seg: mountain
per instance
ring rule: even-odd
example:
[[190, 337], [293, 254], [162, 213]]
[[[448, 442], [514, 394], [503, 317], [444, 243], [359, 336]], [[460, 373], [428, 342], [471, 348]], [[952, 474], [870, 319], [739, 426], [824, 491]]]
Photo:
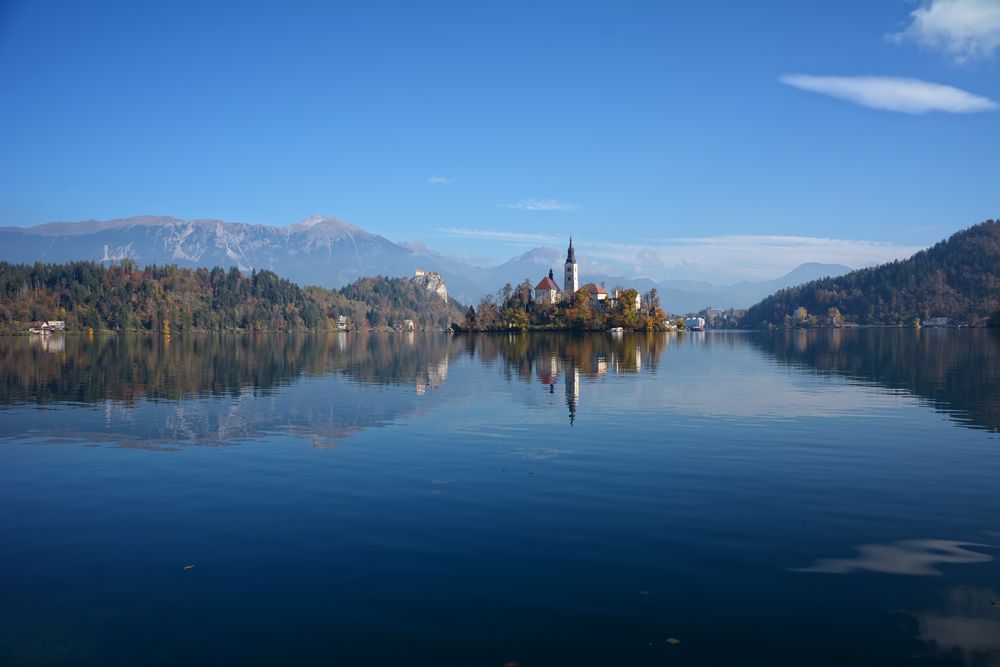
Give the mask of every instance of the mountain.
[[805, 263], [782, 276], [768, 281], [743, 281], [730, 285], [717, 286], [707, 282], [676, 279], [655, 282], [647, 278], [633, 279], [621, 277], [593, 276], [589, 279], [609, 287], [620, 286], [637, 289], [642, 293], [656, 286], [665, 311], [675, 313], [697, 312], [708, 307], [744, 309], [776, 291], [822, 277], [842, 275], [851, 271], [850, 267], [838, 264]]
[[926, 250], [916, 253], [911, 258], [849, 273], [843, 276], [812, 281], [797, 287], [781, 290], [749, 309], [746, 319], [749, 326], [796, 324], [809, 324], [812, 316], [824, 316], [835, 307], [845, 321], [861, 324], [891, 324], [908, 323], [915, 318], [943, 317], [961, 322], [980, 323], [1000, 311], [1000, 221], [989, 220], [962, 231]]
[[534, 285], [552, 269], [557, 277], [557, 281], [561, 284], [565, 254], [551, 248], [537, 247], [502, 264], [491, 268], [483, 269], [480, 281], [489, 286], [488, 291], [495, 291], [501, 288], [506, 284], [517, 285], [527, 278]]
[[[141, 216], [103, 221], [55, 222], [29, 228], [11, 227], [0, 228], [0, 260], [15, 263], [94, 261], [105, 263], [132, 258], [139, 266], [175, 264], [183, 268], [236, 267], [245, 272], [267, 269], [298, 284], [336, 289], [365, 276], [411, 277], [417, 268], [442, 274], [450, 295], [465, 304], [478, 302], [482, 295], [495, 292], [508, 282], [515, 286], [526, 278], [536, 284], [552, 267], [560, 284], [565, 251], [540, 246], [493, 267], [480, 267], [437, 253], [423, 245], [397, 243], [335, 218], [319, 216], [284, 227], [244, 224], [212, 219], [185, 220], [166, 216]], [[609, 288], [619, 285], [644, 292], [656, 286], [666, 310], [677, 313], [695, 312], [709, 306], [744, 308], [777, 290], [819, 277], [839, 275], [851, 269], [840, 265], [806, 264], [775, 280], [718, 286], [705, 282], [675, 279], [656, 282], [647, 278], [630, 278], [590, 273], [585, 259], [581, 267], [581, 282], [603, 283]]]
[[394, 277], [411, 276], [417, 268], [441, 273], [454, 296], [469, 302], [481, 294], [479, 285], [469, 280], [463, 266], [454, 262], [449, 263], [429, 252], [408, 248], [334, 218], [317, 216], [300, 223], [282, 227], [243, 224], [211, 219], [183, 220], [173, 217], [139, 216], [106, 221], [56, 222], [30, 228], [0, 227], [0, 260], [16, 263], [60, 263], [83, 260], [103, 262], [131, 259], [143, 266], [175, 264], [181, 267], [236, 267], [245, 272], [266, 269], [301, 285], [313, 284], [329, 288], [337, 288], [364, 276], [383, 275]]

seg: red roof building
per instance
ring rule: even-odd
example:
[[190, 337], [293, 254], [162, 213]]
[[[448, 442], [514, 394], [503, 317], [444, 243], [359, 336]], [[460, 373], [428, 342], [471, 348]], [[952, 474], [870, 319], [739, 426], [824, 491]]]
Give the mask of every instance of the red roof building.
[[545, 276], [535, 287], [535, 291], [542, 290], [554, 290], [558, 291], [558, 287], [552, 278]]
[[556, 303], [559, 297], [560, 292], [558, 286], [554, 280], [553, 272], [550, 270], [548, 275], [544, 277], [535, 287], [534, 292], [535, 292], [534, 299], [537, 302], [542, 302], [552, 304]]

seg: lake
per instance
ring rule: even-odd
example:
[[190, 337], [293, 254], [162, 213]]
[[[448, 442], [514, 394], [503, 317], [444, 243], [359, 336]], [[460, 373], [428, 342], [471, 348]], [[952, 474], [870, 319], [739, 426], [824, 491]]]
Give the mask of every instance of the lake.
[[766, 333], [445, 335], [439, 334], [272, 336], [0, 338], [0, 664], [6, 665], [776, 665], [1000, 665], [1000, 335], [985, 330], [873, 329]]

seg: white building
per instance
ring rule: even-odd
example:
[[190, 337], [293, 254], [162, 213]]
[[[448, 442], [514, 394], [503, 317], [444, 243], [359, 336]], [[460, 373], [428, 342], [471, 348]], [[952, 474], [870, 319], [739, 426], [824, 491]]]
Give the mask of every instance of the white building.
[[560, 294], [558, 286], [555, 282], [552, 270], [550, 270], [548, 275], [543, 278], [534, 288], [534, 301], [543, 303], [554, 304], [559, 300]]
[[685, 329], [692, 331], [703, 331], [705, 328], [705, 319], [700, 317], [685, 318]]
[[608, 298], [608, 294], [605, 288], [594, 283], [589, 283], [583, 286], [587, 291], [590, 296], [590, 300], [591, 306], [599, 307], [603, 307]]
[[564, 265], [564, 288], [563, 293], [566, 298], [571, 298], [574, 293], [579, 289], [579, 267], [575, 257], [575, 253], [572, 241], [570, 237], [566, 261]]

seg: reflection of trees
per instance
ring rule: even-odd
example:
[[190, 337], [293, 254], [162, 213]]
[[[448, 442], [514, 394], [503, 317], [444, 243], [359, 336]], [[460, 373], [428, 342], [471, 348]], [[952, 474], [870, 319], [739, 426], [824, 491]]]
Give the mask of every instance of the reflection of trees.
[[654, 372], [659, 363], [660, 355], [668, 344], [669, 336], [651, 332], [618, 335], [602, 334], [572, 334], [554, 333], [466, 335], [461, 338], [468, 355], [477, 357], [486, 365], [500, 363], [507, 377], [518, 377], [526, 381], [549, 372], [554, 359], [558, 365], [576, 368], [583, 376], [594, 377], [608, 373], [634, 373], [644, 369]]
[[1000, 432], [1000, 336], [990, 330], [963, 330], [861, 329], [857, 330], [790, 330], [750, 338], [752, 343], [783, 363], [823, 373], [842, 375], [855, 380], [875, 383], [893, 389], [903, 390], [926, 399], [959, 422]]
[[445, 381], [448, 356], [459, 352], [452, 339], [443, 334], [427, 336], [341, 333], [321, 335], [182, 336], [169, 339], [151, 336], [80, 337], [67, 335], [62, 349], [48, 349], [25, 338], [0, 338], [0, 404], [65, 402], [87, 404], [111, 399], [131, 403], [138, 399], [176, 399], [203, 396], [238, 396], [248, 390], [266, 394], [303, 376], [316, 377], [337, 371], [362, 382], [385, 384], [411, 384], [435, 386]]
[[[460, 352], [454, 340], [443, 334], [341, 334], [322, 335], [186, 336], [166, 340], [160, 337], [66, 337], [63, 349], [24, 338], [0, 338], [0, 405], [67, 403], [102, 406], [100, 410], [75, 410], [71, 419], [38, 420], [36, 410], [8, 409], [3, 416], [8, 433], [48, 441], [81, 440], [141, 447], [187, 444], [221, 445], [249, 441], [269, 433], [284, 433], [305, 439], [318, 447], [328, 447], [364, 429], [381, 427], [403, 416], [437, 405], [441, 397], [421, 396], [446, 381], [449, 357]], [[394, 385], [392, 391], [373, 385]]]
[[499, 366], [507, 379], [516, 378], [525, 382], [537, 381], [549, 387], [550, 392], [554, 393], [557, 382], [563, 384], [571, 425], [575, 420], [581, 397], [580, 376], [593, 378], [609, 374], [637, 373], [643, 370], [655, 372], [662, 353], [670, 339], [664, 334], [651, 332], [619, 335], [587, 333], [573, 334], [558, 333], [504, 334], [476, 334], [463, 336], [461, 340], [469, 357], [478, 357], [481, 363], [488, 366]]

